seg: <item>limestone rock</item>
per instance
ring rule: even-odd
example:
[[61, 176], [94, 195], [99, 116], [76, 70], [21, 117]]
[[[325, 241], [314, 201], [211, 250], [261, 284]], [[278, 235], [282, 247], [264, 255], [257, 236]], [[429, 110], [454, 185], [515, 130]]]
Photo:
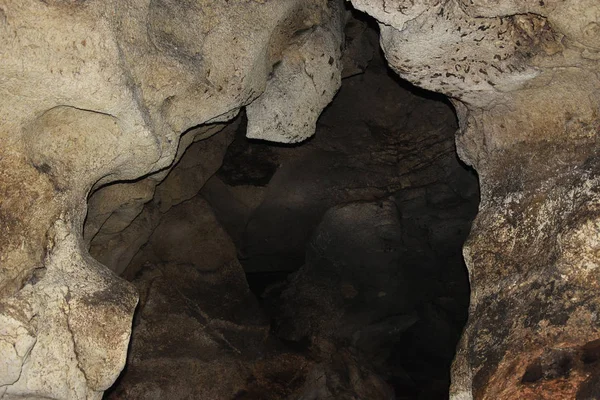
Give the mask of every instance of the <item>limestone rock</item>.
[[457, 150], [462, 159], [473, 166], [479, 174], [482, 194], [480, 212], [464, 250], [472, 288], [469, 322], [454, 362], [452, 399], [541, 398], [583, 398], [589, 394], [597, 375], [597, 363], [581, 361], [600, 335], [595, 322], [597, 266], [597, 194], [594, 189], [599, 172], [597, 160], [599, 127], [600, 87], [598, 56], [599, 3], [586, 0], [521, 2], [509, 0], [382, 2], [352, 1], [355, 6], [375, 16], [381, 23], [381, 43], [392, 68], [414, 84], [450, 95], [457, 110], [461, 129], [457, 139]]
[[358, 17], [357, 13], [348, 11], [346, 14], [346, 23], [344, 31], [345, 37], [345, 44], [341, 61], [343, 65], [342, 78], [346, 78], [358, 74], [364, 73], [368, 65], [380, 50], [378, 43], [378, 36], [376, 32], [365, 19]]
[[[345, 348], [353, 351], [358, 362], [373, 369], [384, 379], [397, 387], [399, 396], [414, 393], [415, 397], [425, 397], [427, 392], [431, 398], [443, 397], [448, 390], [450, 365], [460, 333], [466, 319], [465, 311], [468, 298], [468, 287], [460, 287], [461, 281], [454, 281], [448, 278], [457, 272], [447, 270], [461, 267], [460, 255], [431, 243], [431, 248], [426, 251], [429, 232], [420, 228], [419, 221], [429, 215], [432, 220], [439, 220], [439, 214], [424, 207], [411, 216], [410, 202], [401, 203], [390, 200], [344, 204], [328, 210], [315, 232], [307, 250], [306, 264], [291, 278], [280, 294], [271, 300], [276, 311], [274, 319], [277, 335], [287, 340], [300, 343], [307, 341], [316, 347], [328, 342], [333, 349]], [[461, 236], [455, 236], [453, 249], [461, 248]], [[468, 218], [463, 224], [463, 240], [468, 229]], [[454, 302], [462, 303], [464, 307], [447, 308]], [[436, 394], [430, 389], [437, 385]]]
[[247, 138], [264, 139], [277, 142], [292, 143], [302, 141], [314, 134], [317, 120], [323, 109], [330, 103], [341, 84], [341, 69], [340, 65], [343, 21], [341, 7], [335, 5], [327, 17], [330, 21], [330, 26], [326, 28], [316, 27], [307, 27], [305, 32], [298, 32], [294, 42], [282, 53], [281, 60], [274, 67], [264, 93], [247, 107], [248, 122]]
[[[407, 277], [400, 261], [402, 233], [397, 210], [393, 202], [382, 201], [377, 203], [352, 203], [332, 208], [326, 213], [313, 236], [307, 250], [306, 265], [293, 277], [291, 285], [282, 294], [282, 306], [285, 315], [279, 328], [279, 334], [286, 339], [299, 341], [304, 338], [315, 336], [333, 337], [350, 342], [360, 339], [360, 329], [394, 315], [412, 311], [412, 302], [419, 299], [411, 293], [413, 289], [417, 291], [419, 287]], [[385, 315], [385, 310], [391, 310], [390, 315]], [[396, 276], [392, 282], [388, 276]]]
[[[5, 398], [100, 398], [122, 367], [136, 298], [133, 289], [89, 256], [83, 234], [87, 196], [100, 187], [110, 204], [90, 215], [86, 239], [128, 233], [127, 247], [112, 265], [127, 263], [148, 236], [135, 241], [136, 232], [151, 232], [162, 211], [158, 206], [145, 215], [142, 206], [190, 144], [213, 133], [214, 125], [233, 119], [241, 107], [248, 106], [251, 136], [293, 143], [310, 136], [317, 117], [339, 85], [342, 19], [340, 2], [286, 0], [278, 1], [130, 0], [122, 1], [0, 0], [0, 223], [0, 360], [0, 394]], [[591, 397], [598, 377], [597, 348], [598, 212], [598, 145], [600, 97], [600, 5], [594, 0], [446, 0], [382, 1], [351, 0], [355, 6], [380, 20], [382, 46], [393, 70], [413, 84], [451, 96], [461, 124], [456, 146], [462, 159], [478, 170], [482, 189], [480, 214], [464, 250], [472, 285], [470, 318], [454, 366], [453, 399]], [[399, 189], [422, 179], [436, 181], [429, 173], [409, 175], [391, 168]], [[389, 188], [363, 187], [338, 197], [352, 200], [357, 192], [383, 197]], [[155, 174], [148, 182], [128, 188], [129, 195], [107, 187]], [[273, 181], [290, 182], [295, 170], [285, 169]], [[306, 194], [299, 186], [285, 192], [296, 200]], [[165, 202], [173, 205], [193, 194], [192, 189]], [[369, 133], [381, 134], [378, 124], [360, 128]], [[396, 159], [386, 151], [377, 154], [375, 160]], [[264, 229], [258, 212], [253, 232]], [[435, 230], [440, 242], [450, 225]], [[355, 153], [361, 165], [372, 157]], [[445, 141], [436, 144], [444, 151], [452, 149]], [[412, 171], [420, 163], [409, 157]], [[269, 235], [281, 227], [266, 226]]]
[[[301, 146], [290, 147], [250, 142], [238, 136], [229, 148], [221, 168], [201, 191], [237, 245], [252, 288], [273, 313], [275, 331], [278, 336], [303, 348], [307, 342], [312, 345], [304, 351], [323, 359], [319, 368], [329, 372], [334, 354], [350, 352], [363, 371], [380, 374], [379, 382], [396, 385], [398, 395], [412, 394], [426, 398], [443, 398], [448, 389], [450, 364], [460, 332], [466, 320], [469, 291], [461, 250], [477, 208], [478, 195], [476, 177], [460, 165], [453, 150], [454, 116], [443, 102], [417, 96], [399, 85], [387, 68], [375, 57], [364, 73], [345, 80], [339, 93], [317, 124], [316, 137]], [[272, 279], [299, 268], [306, 263], [290, 281], [279, 281], [271, 285], [260, 282], [262, 276]], [[310, 388], [321, 396], [342, 396], [341, 383], [333, 393], [313, 382]], [[381, 100], [396, 107], [380, 107]], [[392, 365], [408, 365], [410, 372]], [[362, 395], [366, 398], [379, 398], [380, 394]], [[346, 368], [352, 369], [350, 360], [345, 358]], [[347, 388], [353, 386], [342, 379]]]
[[[6, 398], [99, 398], [123, 366], [135, 300], [134, 289], [114, 276], [89, 256], [82, 233], [88, 194], [113, 182], [122, 183], [157, 173], [153, 181], [126, 189], [130, 194], [119, 194], [117, 188], [105, 190], [110, 203], [97, 213], [92, 210], [85, 238], [118, 232], [140, 213], [141, 205], [151, 196], [155, 182], [160, 182], [191, 142], [214, 133], [214, 124], [232, 119], [240, 109], [263, 95], [273, 66], [293, 43], [294, 32], [308, 28], [329, 32], [327, 49], [339, 48], [339, 25], [331, 16], [340, 6], [323, 0], [262, 2], [252, 1], [219, 2], [158, 0], [98, 1], [27, 0], [18, 2], [0, 1], [0, 65], [0, 225], [0, 303], [13, 305], [0, 308], [0, 316], [8, 322], [1, 332], [2, 360], [11, 360], [8, 368], [0, 368], [0, 393]], [[326, 102], [321, 98], [310, 113], [317, 114]], [[338, 65], [339, 53], [335, 52], [333, 68]], [[302, 105], [310, 108], [314, 104], [305, 100]], [[24, 310], [22, 315], [8, 310]]]
[[[13, 345], [9, 347], [3, 346], [0, 352], [0, 357], [6, 367], [2, 369], [2, 393], [5, 398], [74, 398], [101, 399], [103, 391], [110, 387], [124, 366], [133, 310], [137, 302], [137, 297], [131, 285], [114, 276], [101, 265], [80, 251], [80, 241], [63, 222], [58, 221], [52, 229], [53, 244], [44, 262], [44, 266], [35, 271], [23, 288], [14, 296], [2, 299], [3, 320], [7, 322], [2, 328], [2, 342]], [[57, 363], [54, 368], [47, 368], [53, 363]]]
[[85, 228], [90, 246], [90, 253], [114, 272], [121, 274], [130, 264], [143, 245], [145, 245], [160, 221], [161, 216], [174, 206], [195, 196], [207, 180], [220, 166], [224, 153], [231, 141], [238, 124], [234, 122], [214, 136], [204, 139], [193, 134], [189, 138], [201, 139], [191, 143], [166, 173], [157, 173], [133, 183], [119, 183], [106, 186], [96, 191], [91, 197]]
[[147, 253], [144, 267], [133, 281], [140, 293], [140, 306], [135, 320], [127, 367], [117, 383], [108, 393], [107, 399], [186, 399], [191, 398], [214, 399], [265, 399], [270, 400], [308, 398], [323, 399], [333, 396], [340, 399], [390, 399], [390, 387], [347, 351], [327, 355], [317, 360], [302, 354], [289, 352], [271, 335], [270, 326], [249, 289], [241, 266], [237, 260], [234, 245], [220, 226], [206, 201], [197, 196], [192, 199], [174, 207], [161, 216], [161, 221], [142, 252]]
[[243, 387], [251, 372], [244, 361], [263, 349], [269, 327], [245, 281], [243, 270], [237, 261], [233, 244], [219, 225], [206, 202], [198, 196], [162, 214], [160, 223], [149, 240], [151, 244], [146, 251], [153, 248], [159, 260], [156, 264], [148, 263], [133, 282], [142, 294], [140, 308], [136, 318], [127, 370], [108, 398], [139, 399], [183, 399], [192, 398], [219, 399], [234, 398]]
[[342, 350], [335, 353], [309, 371], [304, 386], [300, 392], [300, 397], [292, 396], [285, 400], [302, 399], [308, 399], [323, 400], [333, 398], [343, 400], [358, 400], [362, 399], [385, 400], [390, 400], [395, 398], [393, 389], [361, 362], [357, 357], [347, 350]]

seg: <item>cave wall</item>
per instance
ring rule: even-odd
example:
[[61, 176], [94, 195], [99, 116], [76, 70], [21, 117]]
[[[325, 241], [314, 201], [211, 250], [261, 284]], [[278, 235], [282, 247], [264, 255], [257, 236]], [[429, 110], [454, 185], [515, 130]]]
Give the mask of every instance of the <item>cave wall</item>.
[[[105, 209], [96, 209], [102, 216], [90, 214], [87, 219], [100, 225], [89, 232], [88, 241], [115, 227], [100, 222], [114, 212], [135, 216], [173, 164], [195, 139], [211, 135], [219, 123], [233, 118], [241, 107], [254, 102], [252, 124], [269, 138], [289, 143], [310, 136], [317, 116], [336, 91], [340, 82], [341, 3], [321, 1], [231, 2], [113, 1], [0, 1], [1, 78], [0, 123], [0, 218], [2, 222], [0, 279], [1, 359], [5, 363], [0, 371], [0, 394], [6, 398], [100, 398], [123, 368], [137, 296], [133, 288], [90, 257], [82, 232], [89, 192], [104, 190]], [[127, 196], [115, 195], [108, 182], [140, 180]], [[258, 106], [275, 101], [292, 106], [275, 109]], [[295, 127], [293, 137], [283, 131], [286, 126]], [[305, 96], [294, 96], [295, 90], [302, 90]]]
[[[341, 3], [332, 1], [120, 1], [0, 0], [1, 79], [0, 84], [0, 287], [0, 359], [7, 361], [0, 371], [0, 394], [9, 399], [21, 396], [59, 398], [100, 398], [123, 368], [136, 296], [134, 289], [88, 255], [88, 246], [115, 226], [105, 223], [115, 211], [134, 221], [163, 178], [188, 145], [215, 132], [248, 104], [249, 136], [292, 143], [311, 136], [318, 115], [336, 92], [340, 81]], [[600, 129], [600, 28], [600, 6], [593, 0], [544, 1], [432, 0], [375, 2], [352, 0], [353, 5], [380, 20], [381, 44], [390, 65], [402, 77], [416, 85], [451, 96], [461, 123], [456, 145], [462, 159], [475, 167], [481, 179], [481, 208], [464, 251], [472, 286], [470, 317], [453, 369], [452, 398], [585, 398], [592, 394], [599, 374], [595, 354], [600, 334], [598, 324], [598, 188], [597, 135]], [[87, 217], [97, 225], [84, 238], [83, 227], [90, 192], [107, 207]], [[130, 196], [118, 197], [106, 184], [137, 179]], [[115, 260], [110, 267], [120, 270], [124, 261]]]
[[589, 355], [600, 335], [597, 317], [598, 253], [598, 145], [600, 98], [599, 63], [600, 54], [599, 5], [592, 1], [419, 1], [413, 2], [393, 1], [381, 3], [353, 0], [354, 6], [371, 14], [380, 21], [382, 47], [390, 64], [399, 75], [415, 84], [451, 96], [458, 112], [461, 129], [457, 137], [457, 149], [462, 159], [476, 168], [481, 181], [481, 201], [479, 213], [464, 249], [472, 290], [469, 321], [454, 363], [452, 399], [543, 398], [589, 398], [597, 395], [594, 383], [598, 378], [598, 367]]
[[[336, 97], [318, 120], [314, 138], [300, 145], [280, 145], [246, 138], [247, 124], [244, 114], [214, 136], [191, 144], [141, 209], [129, 213], [128, 203], [108, 216], [100, 211], [111, 204], [102, 193], [121, 194], [125, 200], [132, 193], [122, 188], [144, 183], [116, 183], [92, 194], [85, 229], [92, 236], [90, 254], [134, 283], [140, 294], [126, 368], [108, 393], [110, 399], [180, 398], [293, 399], [313, 396], [341, 399], [389, 399], [392, 391], [408, 398], [444, 398], [448, 392], [450, 363], [466, 317], [469, 290], [460, 251], [478, 204], [477, 178], [456, 159], [453, 137], [458, 125], [451, 107], [443, 98], [399, 82], [378, 50], [378, 34], [372, 23], [350, 17], [346, 24], [342, 75], [346, 77]], [[290, 360], [299, 366], [290, 372]]]
[[[453, 136], [457, 128], [456, 117], [448, 103], [434, 95], [400, 83], [386, 65], [376, 48], [365, 46], [372, 49], [370, 62], [363, 73], [345, 79], [337, 96], [320, 117], [314, 138], [298, 146], [279, 146], [249, 140], [244, 137], [245, 127], [241, 126], [236, 138], [227, 151], [221, 167], [202, 189], [202, 195], [206, 197], [236, 244], [245, 270], [249, 272], [272, 271], [295, 271], [302, 265], [307, 243], [326, 211], [333, 206], [355, 201], [374, 201], [395, 195], [399, 198], [429, 197], [423, 204], [404, 207], [403, 213], [426, 214], [434, 208], [435, 196], [444, 196], [444, 184], [446, 199], [437, 202], [464, 202], [465, 210], [477, 205], [477, 178], [465, 170], [456, 156]], [[467, 231], [471, 217], [457, 215], [458, 221], [463, 219]], [[374, 29], [368, 29], [367, 36], [377, 36]], [[465, 238], [457, 238], [458, 248]]]

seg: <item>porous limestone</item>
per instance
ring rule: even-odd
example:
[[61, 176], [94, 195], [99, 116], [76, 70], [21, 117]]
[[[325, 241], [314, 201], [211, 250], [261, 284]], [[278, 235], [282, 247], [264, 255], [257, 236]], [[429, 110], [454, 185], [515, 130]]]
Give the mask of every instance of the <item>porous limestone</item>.
[[600, 333], [597, 314], [600, 300], [597, 295], [600, 259], [597, 246], [600, 239], [598, 139], [600, 131], [600, 5], [592, 0], [544, 1], [434, 0], [373, 2], [352, 0], [353, 5], [380, 20], [381, 43], [391, 67], [401, 76], [416, 85], [451, 96], [461, 122], [456, 144], [460, 157], [478, 171], [481, 187], [480, 211], [463, 250], [471, 278], [470, 318], [454, 361], [452, 399], [493, 399], [508, 398], [531, 399], [588, 398], [600, 373], [595, 354]]
[[[83, 230], [89, 193], [108, 199], [104, 209], [89, 214], [91, 237], [123, 227], [101, 223], [117, 210], [132, 221], [188, 145], [212, 134], [248, 105], [249, 136], [291, 143], [310, 137], [316, 118], [334, 95], [340, 80], [341, 2], [321, 0], [238, 0], [234, 1], [176, 0], [0, 0], [0, 284], [0, 361], [0, 395], [4, 398], [99, 398], [123, 367], [133, 311], [137, 300], [134, 289], [89, 256]], [[598, 138], [600, 123], [600, 4], [594, 0], [352, 0], [353, 5], [380, 20], [381, 44], [391, 67], [402, 77], [415, 85], [449, 95], [461, 122], [456, 144], [460, 157], [478, 171], [481, 183], [480, 212], [464, 250], [472, 285], [470, 316], [453, 368], [452, 399], [543, 398], [586, 398], [593, 395], [600, 372], [597, 353], [600, 338], [598, 285], [600, 232]], [[117, 197], [109, 183], [138, 181], [130, 196]]]

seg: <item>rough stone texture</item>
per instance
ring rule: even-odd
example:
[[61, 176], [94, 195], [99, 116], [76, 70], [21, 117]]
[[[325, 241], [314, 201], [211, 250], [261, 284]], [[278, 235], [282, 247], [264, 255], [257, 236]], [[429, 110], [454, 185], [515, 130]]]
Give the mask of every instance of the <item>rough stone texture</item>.
[[126, 347], [129, 341], [131, 319], [137, 298], [131, 286], [113, 275], [81, 249], [81, 237], [73, 234], [73, 228], [59, 219], [49, 230], [50, 243], [43, 264], [33, 271], [27, 282], [15, 295], [3, 298], [0, 304], [2, 315], [0, 356], [2, 361], [0, 394], [6, 399], [21, 398], [75, 398], [100, 399], [103, 391], [110, 387], [125, 364]]
[[322, 111], [333, 98], [341, 84], [341, 45], [343, 39], [341, 6], [328, 15], [330, 27], [308, 27], [307, 33], [299, 33], [297, 37], [281, 55], [281, 60], [274, 66], [264, 92], [260, 97], [246, 107], [249, 122], [247, 130], [247, 137], [285, 143], [293, 143], [302, 141], [314, 134], [317, 119]]
[[[274, 318], [277, 335], [287, 340], [301, 343], [308, 340], [313, 346], [323, 346], [323, 341], [333, 348], [352, 348], [363, 365], [368, 365], [395, 387], [398, 397], [442, 399], [448, 392], [450, 364], [466, 317], [468, 290], [465, 278], [461, 279], [460, 247], [467, 233], [469, 219], [451, 221], [447, 215], [465, 210], [465, 204], [447, 205], [437, 212], [410, 201], [388, 201], [350, 203], [334, 207], [327, 212], [315, 232], [307, 250], [306, 263], [281, 290], [281, 294], [267, 293], [266, 297], [276, 311]], [[441, 246], [436, 234], [442, 225], [453, 233], [444, 236], [445, 246]], [[462, 228], [462, 236], [455, 228]]]
[[[448, 106], [438, 101], [422, 99], [399, 87], [377, 57], [362, 76], [347, 81], [317, 130], [318, 137], [303, 147], [281, 147], [242, 140], [246, 125], [232, 126], [218, 135], [191, 146], [160, 185], [140, 216], [153, 214], [154, 226], [136, 239], [145, 242], [122, 275], [134, 280], [142, 296], [139, 318], [134, 327], [128, 367], [110, 394], [111, 398], [193, 397], [202, 398], [282, 399], [286, 398], [391, 399], [393, 382], [398, 396], [441, 398], [447, 390], [449, 365], [464, 317], [468, 295], [465, 278], [452, 281], [452, 267], [462, 268], [460, 249], [473, 213], [477, 195], [475, 178], [459, 165], [453, 152], [454, 117]], [[195, 193], [207, 177], [202, 172], [215, 166], [233, 129], [237, 129], [237, 140], [228, 148], [222, 168], [200, 191], [219, 211], [219, 217], [240, 242], [250, 212], [279, 192], [278, 209], [263, 208], [264, 225], [281, 209], [296, 208], [286, 221], [293, 222], [300, 211], [318, 221], [323, 208], [336, 201], [384, 196], [400, 187], [393, 199], [336, 208], [327, 213], [318, 235], [330, 238], [312, 243], [307, 264], [280, 297], [273, 288], [262, 300], [281, 309], [274, 317], [275, 337], [247, 288], [232, 245], [201, 198], [180, 195]], [[307, 194], [302, 202], [290, 203], [285, 190], [269, 191], [275, 175], [284, 164], [293, 166], [283, 177], [292, 177], [290, 185]], [[366, 116], [368, 127], [356, 116], [361, 105], [350, 106], [358, 92], [373, 103], [379, 97], [406, 107], [381, 110], [374, 104]], [[395, 159], [403, 159], [417, 171], [405, 166], [402, 186], [395, 175]], [[286, 235], [271, 235], [269, 246], [290, 246]], [[112, 237], [117, 245], [98, 254], [115, 254], [126, 241], [123, 235]], [[397, 361], [422, 363], [408, 375]], [[301, 164], [320, 164], [317, 168], [289, 175]], [[108, 227], [128, 218], [116, 211]], [[211, 154], [216, 162], [208, 166], [201, 154]], [[318, 178], [317, 190], [305, 187]], [[327, 257], [316, 255], [317, 248], [327, 252]], [[288, 362], [299, 365], [290, 373]], [[314, 214], [314, 203], [324, 202]], [[411, 342], [410, 352], [401, 344]], [[364, 159], [373, 161], [364, 169]], [[306, 241], [293, 244], [306, 247]], [[425, 353], [431, 360], [422, 362]]]
[[197, 195], [163, 214], [147, 245], [142, 251], [144, 266], [133, 281], [140, 293], [140, 305], [135, 319], [127, 367], [117, 383], [108, 393], [107, 399], [237, 399], [241, 400], [322, 399], [331, 398], [389, 400], [391, 393], [388, 386], [348, 351], [336, 351], [315, 357], [289, 351], [271, 335], [269, 322], [246, 283], [244, 272], [236, 257], [235, 247], [217, 221], [208, 203]]
[[154, 251], [160, 260], [156, 265], [148, 263], [133, 282], [141, 294], [140, 305], [134, 326], [130, 354], [126, 371], [109, 398], [138, 399], [189, 399], [233, 399], [243, 386], [250, 373], [244, 362], [263, 348], [262, 344], [268, 336], [269, 324], [259, 309], [256, 300], [248, 289], [242, 269], [235, 256], [235, 248], [214, 217], [210, 208], [201, 198], [195, 197], [162, 215], [161, 222], [153, 233], [146, 251]]
[[[275, 335], [307, 352], [325, 357], [337, 357], [330, 353], [351, 352], [363, 370], [373, 370], [394, 387], [399, 398], [443, 399], [447, 397], [450, 366], [458, 339], [466, 320], [469, 290], [461, 249], [477, 209], [478, 197], [477, 178], [458, 163], [454, 149], [455, 117], [448, 105], [438, 100], [419, 96], [407, 84], [402, 87], [376, 54], [363, 74], [344, 80], [340, 92], [319, 120], [315, 137], [301, 146], [287, 147], [248, 141], [239, 134], [228, 150], [222, 167], [201, 191], [238, 246], [251, 288], [270, 312]], [[286, 280], [285, 275], [300, 268], [293, 278]]]
[[452, 96], [462, 128], [456, 143], [461, 158], [475, 167], [481, 182], [481, 209], [464, 250], [472, 286], [470, 316], [453, 369], [452, 399], [513, 399], [597, 398], [598, 365], [595, 350], [600, 334], [597, 321], [598, 304], [597, 288], [599, 259], [598, 198], [598, 134], [600, 130], [600, 18], [600, 4], [590, 0], [498, 1], [398, 1], [374, 2], [351, 0], [354, 5], [376, 17], [381, 23], [381, 43], [392, 68], [414, 84]]
[[[129, 194], [120, 194], [118, 188], [108, 189], [103, 196], [109, 199], [101, 212], [91, 212], [87, 239], [97, 236], [104, 225], [105, 233], [122, 229], [128, 223], [103, 225], [102, 219], [120, 211], [126, 221], [132, 219], [189, 144], [214, 132], [215, 125], [233, 118], [240, 108], [259, 98], [270, 84], [273, 65], [283, 60], [309, 60], [308, 48], [297, 45], [322, 40], [325, 49], [339, 48], [341, 23], [339, 2], [321, 1], [234, 1], [228, 2], [149, 0], [113, 1], [0, 1], [0, 8], [0, 141], [0, 317], [0, 360], [10, 360], [0, 367], [0, 395], [7, 399], [22, 397], [63, 399], [99, 398], [123, 367], [136, 295], [132, 286], [118, 279], [88, 255], [82, 234], [88, 193], [111, 183], [134, 180], [159, 172], [150, 180], [127, 189]], [[335, 78], [328, 87], [328, 95], [313, 103], [305, 98], [298, 116], [312, 122], [335, 91]], [[339, 64], [340, 53], [336, 50], [326, 57], [334, 60], [326, 72], [330, 75]], [[258, 114], [260, 121], [269, 121], [279, 116], [273, 112], [270, 117]], [[304, 126], [299, 117], [285, 122]], [[279, 91], [294, 89], [278, 83]]]
[[[0, 394], [7, 398], [99, 398], [123, 365], [131, 314], [137, 299], [131, 286], [114, 277], [88, 255], [82, 233], [88, 193], [112, 182], [134, 180], [160, 171], [157, 183], [196, 135], [179, 140], [181, 134], [198, 125], [217, 124], [233, 118], [241, 107], [257, 101], [254, 107], [271, 112], [268, 116], [249, 111], [250, 125], [266, 128], [252, 135], [291, 143], [310, 135], [310, 127], [334, 92], [339, 73], [340, 4], [323, 0], [241, 1], [226, 2], [151, 0], [122, 1], [0, 0], [0, 214], [0, 360], [9, 360], [0, 369]], [[354, 5], [381, 20], [381, 43], [392, 68], [411, 83], [452, 96], [462, 128], [458, 138], [459, 155], [478, 170], [482, 186], [481, 211], [465, 249], [473, 289], [469, 322], [454, 367], [453, 398], [589, 398], [595, 395], [598, 372], [597, 342], [598, 220], [598, 133], [600, 129], [600, 5], [594, 0], [389, 0], [383, 1], [351, 0]], [[154, 181], [131, 189], [139, 199], [123, 207], [123, 215], [130, 220], [150, 196]], [[312, 88], [313, 81], [324, 85], [325, 93], [308, 90], [301, 96], [291, 96], [289, 90]], [[128, 203], [113, 193], [115, 208]], [[93, 212], [91, 231], [101, 229]], [[329, 57], [313, 52], [318, 48], [332, 52]], [[201, 128], [197, 135], [208, 135], [212, 128]], [[108, 207], [98, 215], [108, 216], [115, 210]]]
[[374, 29], [375, 22], [358, 13], [348, 10], [346, 16], [346, 22], [344, 31], [345, 37], [345, 43], [341, 61], [343, 65], [342, 78], [346, 78], [357, 74], [364, 73], [371, 60], [376, 57], [377, 53], [380, 52], [378, 42], [379, 38], [376, 29]]

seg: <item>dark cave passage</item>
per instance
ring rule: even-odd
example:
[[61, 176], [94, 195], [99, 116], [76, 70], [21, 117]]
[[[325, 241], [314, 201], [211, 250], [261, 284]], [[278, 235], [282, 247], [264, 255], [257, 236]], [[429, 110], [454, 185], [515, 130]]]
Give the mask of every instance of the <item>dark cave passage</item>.
[[[397, 399], [447, 399], [450, 366], [462, 328], [466, 322], [469, 299], [468, 277], [460, 250], [477, 210], [478, 194], [476, 177], [455, 158], [452, 140], [456, 127], [450, 105], [435, 94], [412, 90], [405, 84], [401, 85], [384, 64], [374, 60], [364, 74], [346, 79], [337, 97], [320, 119], [316, 136], [299, 147], [277, 145], [245, 139], [243, 122], [225, 157], [223, 165], [202, 191], [236, 244], [249, 286], [270, 318], [273, 335], [308, 352], [320, 340], [333, 341], [336, 346], [351, 348], [393, 387]], [[231, 221], [232, 206], [252, 192], [262, 198], [259, 207], [244, 209], [240, 204], [233, 206], [242, 220]], [[388, 106], [382, 110], [381, 97], [386, 98]]]
[[600, 399], [600, 87], [600, 1], [427, 0], [122, 0], [0, 0], [1, 64], [0, 87], [0, 400], [34, 399], [139, 400], [518, 400]]
[[[349, 22], [346, 31], [348, 65], [340, 92], [320, 117], [314, 138], [297, 145], [279, 145], [245, 138], [246, 124], [243, 114], [220, 133], [192, 145], [127, 228], [138, 227], [114, 240], [111, 232], [97, 234], [91, 241], [91, 253], [100, 260], [128, 259], [121, 275], [133, 282], [140, 293], [127, 366], [117, 383], [104, 395], [108, 399], [400, 399], [447, 399], [450, 365], [468, 312], [469, 282], [461, 251], [479, 202], [477, 176], [458, 161], [453, 140], [458, 125], [451, 104], [443, 96], [419, 90], [400, 80], [387, 66], [378, 48], [376, 31], [367, 20], [356, 19]], [[115, 242], [137, 244], [115, 251]]]

